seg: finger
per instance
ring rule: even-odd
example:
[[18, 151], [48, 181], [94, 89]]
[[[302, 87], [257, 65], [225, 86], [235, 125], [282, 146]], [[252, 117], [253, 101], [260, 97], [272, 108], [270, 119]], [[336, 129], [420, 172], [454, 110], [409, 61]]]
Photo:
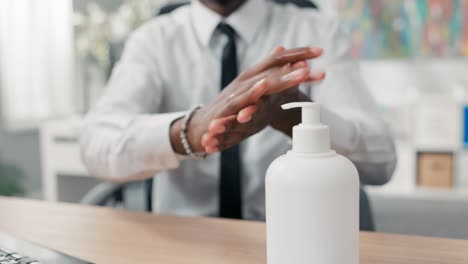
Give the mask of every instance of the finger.
[[261, 98], [263, 96], [275, 93], [294, 87], [307, 80], [309, 72], [308, 68], [302, 68], [292, 71], [289, 66], [288, 71], [285, 71], [286, 65], [284, 68], [275, 70], [265, 79], [258, 82], [252, 87], [243, 93], [232, 97], [226, 110], [218, 115], [220, 117], [228, 115], [238, 114], [240, 110], [246, 108], [247, 106], [256, 104]]
[[238, 144], [248, 137], [249, 136], [253, 134], [254, 133], [247, 133], [244, 128], [241, 130], [232, 132], [224, 134], [220, 137], [218, 146], [216, 148], [220, 150], [224, 150], [229, 148]]
[[[256, 83], [266, 78], [273, 71], [278, 69], [276, 68], [271, 68], [254, 76], [250, 78], [250, 82], [247, 83], [255, 83]], [[281, 66], [284, 68], [290, 69], [295, 70], [301, 68], [305, 68], [309, 66], [307, 62], [304, 60], [305, 61], [300, 61], [293, 64], [288, 64]], [[247, 85], [230, 95], [234, 96], [238, 94], [241, 94], [249, 90], [250, 88], [249, 84], [247, 84]], [[285, 49], [282, 47], [277, 47], [273, 52], [277, 51], [281, 51]]]
[[[287, 64], [281, 67], [281, 71], [285, 74], [290, 71], [302, 68], [308, 68], [309, 66], [307, 62], [305, 61], [301, 61], [293, 64]], [[273, 71], [278, 70], [277, 68], [273, 68], [258, 74], [255, 76], [251, 78], [251, 82], [257, 84], [256, 82], [257, 82], [261, 81], [269, 76]], [[251, 88], [247, 85], [242, 89], [240, 89], [237, 93], [237, 94], [241, 94], [249, 90]], [[258, 93], [254, 100], [264, 95], [261, 92], [261, 87], [257, 87], [260, 89], [256, 91], [258, 92]]]
[[[236, 115], [243, 109], [250, 105], [256, 104], [263, 96], [280, 92], [287, 89], [292, 88], [308, 80], [309, 78], [309, 68], [300, 68], [293, 71], [289, 64], [288, 64], [279, 69], [272, 70], [267, 78], [259, 81], [250, 87], [246, 83], [246, 88], [244, 88], [240, 91], [231, 95], [227, 107], [215, 116], [219, 118], [222, 118], [229, 115]], [[222, 127], [216, 127], [212, 129], [217, 129], [221, 130], [220, 134], [224, 131]]]
[[271, 53], [270, 54], [270, 55], [274, 55], [274, 54], [287, 50], [282, 46], [278, 46], [276, 47], [275, 47]]
[[302, 48], [298, 48], [287, 50], [280, 52], [274, 54], [258, 65], [254, 67], [251, 73], [253, 75], [264, 71], [270, 68], [278, 66], [282, 66], [289, 63], [294, 63], [310, 59], [316, 58], [322, 55], [324, 49], [313, 47], [314, 48], [308, 47], [304, 47]]
[[320, 70], [310, 70], [308, 80], [307, 78], [306, 82], [316, 82], [324, 80], [326, 76], [326, 73], [324, 71]]
[[209, 132], [213, 134], [220, 134], [225, 132], [226, 131], [226, 127], [220, 122], [220, 119], [216, 119], [212, 121], [211, 121], [208, 130], [209, 128]]
[[287, 64], [283, 66], [278, 70], [275, 71], [277, 72], [271, 71], [269, 77], [276, 74], [282, 75], [286, 75], [291, 72], [294, 71], [291, 64]]
[[216, 119], [210, 122], [209, 128], [209, 132], [214, 135], [217, 135], [222, 134], [229, 130], [233, 128], [236, 122], [237, 116], [235, 115], [229, 115], [231, 116]]
[[[250, 77], [253, 82], [255, 82], [265, 78], [267, 75], [268, 77], [269, 71], [272, 69], [268, 69], [260, 73], [258, 73], [254, 76]], [[272, 56], [276, 54], [280, 53], [286, 50], [283, 46], [278, 46], [274, 48], [270, 54], [270, 56]]]
[[[236, 108], [237, 110], [233, 112], [232, 111], [228, 112], [223, 112], [218, 114], [217, 117], [223, 117], [227, 115], [236, 114], [243, 108], [251, 104], [255, 104], [255, 103], [260, 97], [264, 95], [268, 85], [265, 79], [268, 75], [268, 73], [262, 73], [262, 79], [254, 78], [246, 83], [240, 88], [236, 91], [230, 94], [228, 103], [230, 104], [228, 108], [231, 109]], [[245, 101], [247, 97], [249, 101]]]
[[277, 73], [271, 75], [266, 81], [270, 84], [263, 95], [267, 95], [280, 92], [285, 90], [291, 88], [295, 87], [309, 79], [309, 72], [308, 68], [301, 68], [296, 70], [291, 71], [285, 74], [281, 74]]
[[208, 133], [205, 133], [202, 137], [201, 143], [203, 147], [217, 147], [217, 146], [219, 142], [216, 136], [212, 134]]
[[304, 68], [308, 67], [308, 63], [305, 61], [301, 61], [294, 63], [291, 67], [292, 70], [301, 69], [299, 68]]
[[321, 56], [323, 52], [323, 48], [311, 47], [302, 47], [298, 48], [280, 51], [273, 53], [267, 58], [255, 66], [245, 71], [239, 75], [239, 78], [244, 79], [248, 79], [256, 75], [265, 71], [270, 68], [273, 68], [278, 66], [280, 67], [288, 63], [293, 63], [306, 60], [315, 58]]
[[210, 155], [211, 154], [213, 154], [219, 152], [219, 148], [217, 147], [206, 147], [205, 150], [206, 153]]
[[247, 97], [248, 103], [251, 104], [256, 104], [261, 97], [265, 95], [270, 85], [267, 80], [268, 77], [273, 74], [280, 74], [285, 75], [291, 72], [291, 64], [287, 64], [279, 68], [271, 69], [266, 72], [259, 74], [265, 77], [257, 82], [251, 87], [248, 87], [248, 85], [240, 91], [238, 95], [243, 95], [239, 99]]
[[250, 105], [255, 104], [256, 104], [261, 97], [267, 92], [269, 84], [266, 79], [262, 79], [257, 82], [251, 87], [249, 88], [247, 87], [245, 92], [243, 94], [239, 94], [239, 95], [236, 99], [237, 103], [242, 109]]
[[[308, 68], [309, 66], [309, 65], [306, 60], [302, 61], [296, 62], [292, 64], [288, 64], [281, 66], [284, 68], [290, 67], [291, 70], [294, 70], [302, 68]], [[250, 79], [253, 81], [258, 81], [267, 77], [272, 71], [276, 70], [276, 68], [272, 68], [258, 74]]]
[[242, 124], [250, 121], [255, 113], [256, 113], [258, 107], [256, 106], [258, 105], [251, 105], [241, 110], [237, 116], [237, 121]]

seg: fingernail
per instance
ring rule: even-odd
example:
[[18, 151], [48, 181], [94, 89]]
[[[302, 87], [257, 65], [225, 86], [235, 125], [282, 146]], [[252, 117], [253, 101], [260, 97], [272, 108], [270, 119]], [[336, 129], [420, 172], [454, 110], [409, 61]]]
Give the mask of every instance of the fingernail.
[[288, 74], [281, 77], [281, 81], [289, 81], [298, 79], [302, 77], [303, 77], [305, 71], [306, 70], [302, 68], [294, 71]]
[[262, 87], [264, 83], [266, 80], [267, 79], [261, 79], [261, 80], [254, 84], [255, 85], [251, 88], [255, 89], [259, 89], [259, 87]]
[[278, 46], [274, 48], [270, 53], [271, 54], [275, 54], [277, 52], [279, 52], [277, 51], [283, 47], [280, 46]]
[[264, 92], [267, 87], [267, 85], [265, 85], [266, 81], [266, 79], [263, 79], [254, 84], [254, 86], [252, 88], [253, 96], [256, 98], [258, 98], [264, 95]]
[[317, 47], [310, 47], [310, 48], [309, 50], [314, 53], [319, 53], [320, 55], [323, 51], [323, 48]]
[[226, 131], [226, 127], [224, 126], [220, 126], [217, 132], [220, 133], [224, 133]]
[[316, 80], [319, 80], [324, 78], [325, 76], [325, 72], [321, 70], [311, 70], [309, 73], [309, 78]]
[[308, 66], [307, 62], [303, 61], [299, 61], [301, 62], [297, 62], [295, 66], [300, 67], [307, 67]]

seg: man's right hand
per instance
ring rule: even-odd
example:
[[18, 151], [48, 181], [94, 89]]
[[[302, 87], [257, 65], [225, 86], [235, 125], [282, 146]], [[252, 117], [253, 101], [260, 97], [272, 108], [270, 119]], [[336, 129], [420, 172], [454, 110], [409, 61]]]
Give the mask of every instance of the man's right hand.
[[[306, 81], [312, 81], [308, 68], [304, 68], [286, 67], [291, 70], [284, 70], [286, 65], [294, 65], [295, 63], [318, 57], [322, 54], [322, 48], [296, 48], [275, 53], [257, 65], [243, 72], [214, 98], [211, 102], [196, 112], [189, 123], [188, 132], [188, 139], [191, 147], [194, 152], [202, 152], [206, 149], [201, 144], [202, 135], [207, 131], [212, 120], [236, 114], [247, 106], [255, 104], [263, 96], [283, 91], [287, 89], [295, 87]], [[170, 131], [171, 142], [174, 150], [180, 154], [186, 154], [182, 145], [179, 137], [182, 126], [182, 120], [178, 119], [172, 125]], [[258, 123], [258, 125], [252, 126], [251, 130], [244, 134], [235, 136], [231, 141], [235, 143], [239, 143], [248, 137], [264, 128], [267, 124]]]

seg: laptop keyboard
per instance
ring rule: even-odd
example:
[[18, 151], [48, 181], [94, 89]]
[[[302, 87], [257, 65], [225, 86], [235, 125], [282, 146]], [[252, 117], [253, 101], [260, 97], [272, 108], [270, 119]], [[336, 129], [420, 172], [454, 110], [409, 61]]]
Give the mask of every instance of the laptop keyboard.
[[2, 248], [0, 248], [0, 264], [40, 264], [40, 262], [31, 258], [22, 255]]

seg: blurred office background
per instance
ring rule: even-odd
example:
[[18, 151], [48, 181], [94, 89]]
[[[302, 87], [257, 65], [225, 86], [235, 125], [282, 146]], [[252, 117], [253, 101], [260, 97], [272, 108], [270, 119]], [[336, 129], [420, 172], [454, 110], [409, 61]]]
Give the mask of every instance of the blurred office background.
[[[349, 34], [353, 44], [352, 56], [359, 61], [363, 75], [380, 108], [397, 142], [398, 166], [392, 181], [383, 187], [365, 187], [371, 199], [377, 231], [435, 236], [443, 236], [468, 239], [468, 152], [465, 148], [468, 143], [468, 14], [468, 0], [313, 0], [323, 12], [341, 15], [344, 30]], [[132, 30], [155, 15], [166, 0], [0, 0], [0, 195], [12, 195], [56, 201], [77, 202], [100, 181], [88, 176], [80, 161], [77, 139], [83, 114], [93, 105], [102, 91], [113, 65], [117, 61], [124, 42]], [[136, 204], [143, 201], [143, 185], [133, 189]]]

